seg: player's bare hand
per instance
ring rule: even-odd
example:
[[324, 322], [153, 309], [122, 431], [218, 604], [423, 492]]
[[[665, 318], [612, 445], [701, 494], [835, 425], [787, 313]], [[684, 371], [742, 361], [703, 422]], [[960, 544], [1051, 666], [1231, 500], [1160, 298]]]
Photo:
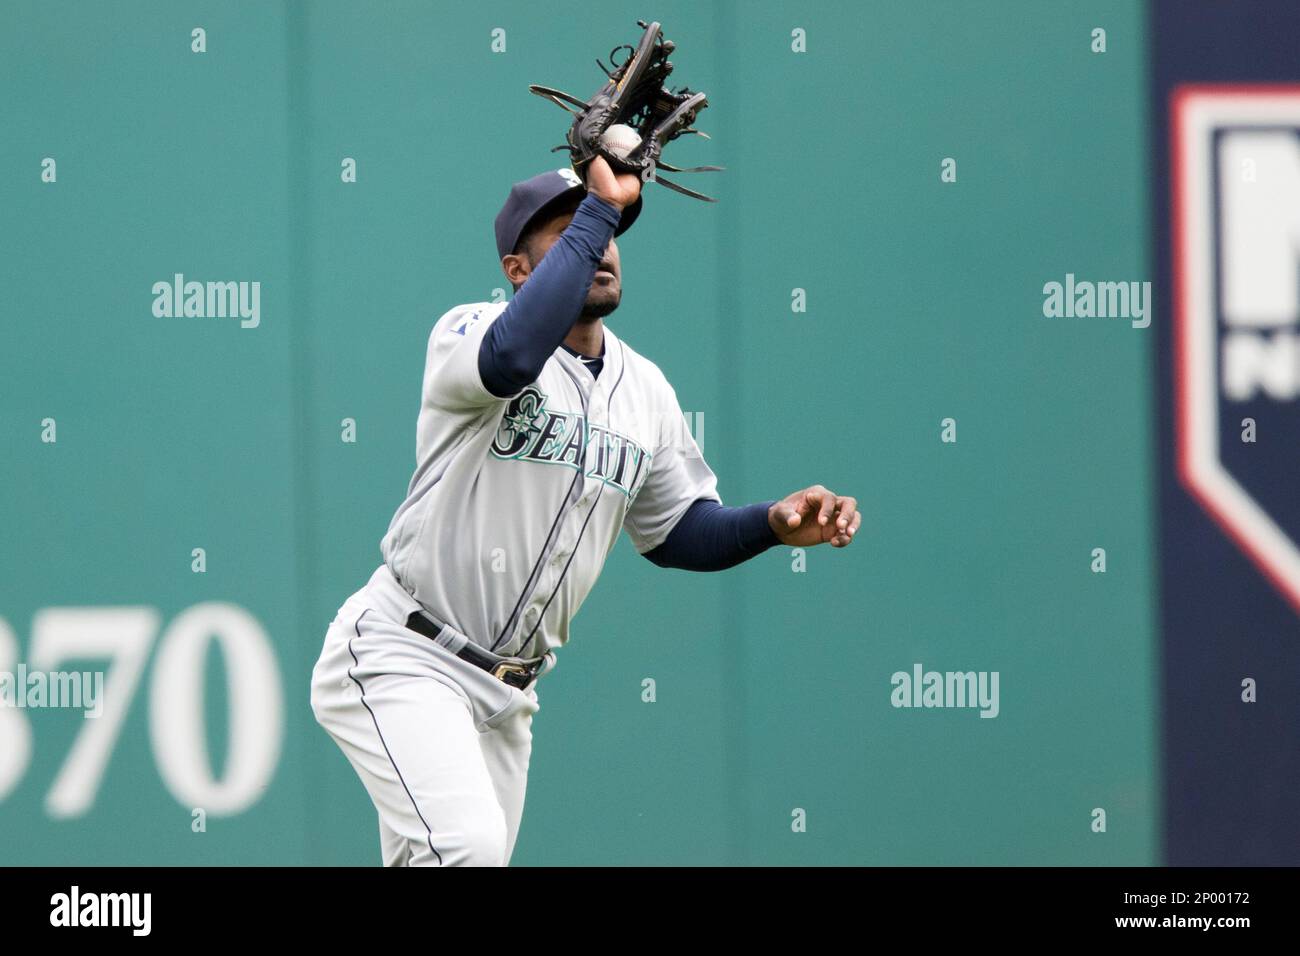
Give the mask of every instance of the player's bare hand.
[[783, 545], [806, 547], [828, 542], [834, 547], [845, 547], [852, 541], [860, 526], [861, 518], [855, 498], [837, 495], [820, 484], [794, 493], [775, 503], [769, 510], [768, 517], [769, 524]]
[[628, 173], [616, 173], [603, 156], [596, 155], [587, 166], [586, 175], [586, 188], [603, 200], [622, 209], [634, 203], [640, 195], [642, 184], [639, 176]]

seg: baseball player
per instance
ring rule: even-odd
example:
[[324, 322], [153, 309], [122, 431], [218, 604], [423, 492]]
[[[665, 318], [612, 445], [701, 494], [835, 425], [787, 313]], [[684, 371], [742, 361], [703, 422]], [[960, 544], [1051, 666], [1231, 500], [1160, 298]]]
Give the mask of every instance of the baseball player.
[[514, 185], [494, 224], [501, 267], [516, 291], [509, 302], [457, 305], [438, 320], [429, 337], [416, 441], [417, 467], [381, 545], [383, 561], [367, 583], [343, 604], [330, 626], [312, 678], [312, 711], [355, 768], [377, 809], [385, 865], [505, 865], [511, 857], [523, 809], [539, 677], [549, 670], [621, 529], [626, 529], [637, 551], [659, 566], [705, 571], [729, 568], [774, 546], [849, 545], [861, 523], [855, 500], [814, 485], [782, 499], [733, 508], [721, 505], [713, 473], [686, 429], [675, 392], [657, 366], [627, 345], [604, 321], [620, 304], [622, 266], [615, 238], [641, 213], [641, 179], [616, 171], [598, 155], [586, 169], [585, 184], [570, 168], [550, 171]]

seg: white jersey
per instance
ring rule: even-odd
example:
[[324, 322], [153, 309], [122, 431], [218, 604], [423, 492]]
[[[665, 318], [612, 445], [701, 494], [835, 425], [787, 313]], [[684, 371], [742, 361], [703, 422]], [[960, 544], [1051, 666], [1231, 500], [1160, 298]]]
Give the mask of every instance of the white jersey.
[[675, 393], [660, 370], [605, 328], [605, 361], [598, 378], [562, 347], [551, 355], [537, 380], [510, 398], [497, 398], [484, 387], [477, 366], [482, 337], [507, 304], [475, 303], [456, 307], [441, 317], [430, 334], [417, 432], [417, 468], [381, 545], [385, 562], [399, 582], [439, 623], [450, 625], [475, 643], [499, 654], [534, 658], [567, 642], [570, 620], [592, 588], [623, 527], [640, 554], [659, 546], [694, 500], [718, 499], [715, 477], [688, 431]]

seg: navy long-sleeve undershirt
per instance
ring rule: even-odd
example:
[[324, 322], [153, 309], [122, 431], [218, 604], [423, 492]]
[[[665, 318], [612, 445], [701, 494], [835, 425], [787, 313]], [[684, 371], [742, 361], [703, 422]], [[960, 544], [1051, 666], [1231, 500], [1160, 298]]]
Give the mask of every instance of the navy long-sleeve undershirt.
[[768, 522], [768, 512], [773, 502], [761, 502], [739, 507], [726, 507], [713, 500], [703, 499], [694, 502], [679, 520], [663, 543], [643, 555], [658, 566], [701, 572], [724, 570], [751, 559], [779, 542]]
[[486, 389], [498, 397], [512, 396], [537, 379], [548, 359], [561, 344], [579, 317], [599, 264], [621, 218], [619, 208], [587, 192], [569, 223], [483, 337], [478, 357], [479, 374]]

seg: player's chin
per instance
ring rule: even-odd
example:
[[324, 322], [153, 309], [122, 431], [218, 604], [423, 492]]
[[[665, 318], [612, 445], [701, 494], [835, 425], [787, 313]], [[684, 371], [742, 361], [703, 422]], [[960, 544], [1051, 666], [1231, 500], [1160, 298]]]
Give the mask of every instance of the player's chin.
[[600, 287], [593, 286], [590, 290], [582, 311], [583, 318], [590, 319], [602, 318], [613, 312], [620, 305], [621, 291], [615, 280]]

